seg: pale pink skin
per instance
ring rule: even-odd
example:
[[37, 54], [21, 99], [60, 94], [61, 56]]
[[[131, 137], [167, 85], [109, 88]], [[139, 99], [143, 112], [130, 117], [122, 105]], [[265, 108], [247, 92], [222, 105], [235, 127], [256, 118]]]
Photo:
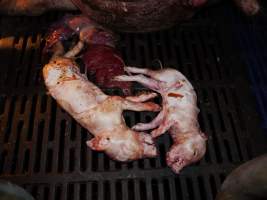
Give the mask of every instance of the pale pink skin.
[[95, 37], [94, 33], [99, 33], [95, 27], [99, 27], [93, 23], [86, 17], [79, 16], [66, 18], [65, 21], [71, 29], [79, 32], [79, 42], [65, 54], [61, 39], [61, 34], [66, 33], [67, 38], [69, 35], [66, 29], [52, 30], [46, 46], [53, 51], [53, 56], [49, 63], [43, 67], [43, 71], [44, 81], [49, 93], [63, 109], [67, 111], [72, 117], [92, 134], [94, 138], [87, 142], [87, 145], [94, 150], [99, 151], [103, 151], [112, 158], [119, 161], [127, 161], [139, 159], [147, 157], [153, 157], [157, 155], [157, 151], [151, 136], [142, 132], [137, 132], [127, 127], [122, 114], [123, 110], [144, 111], [160, 111], [160, 106], [151, 102], [145, 102], [158, 95], [155, 93], [144, 94], [137, 96], [131, 96], [124, 98], [117, 96], [109, 96], [102, 92], [98, 87], [88, 80], [86, 76], [80, 73], [79, 66], [74, 62], [75, 58], [81, 51], [84, 47], [84, 43], [91, 44], [98, 43], [112, 46], [113, 37], [108, 32], [100, 37]]
[[163, 134], [169, 130], [173, 140], [173, 144], [166, 156], [167, 163], [175, 173], [179, 173], [182, 168], [189, 164], [199, 161], [204, 156], [206, 149], [206, 136], [201, 131], [198, 122], [197, 117], [199, 110], [197, 107], [197, 96], [192, 86], [185, 76], [178, 71], [173, 69], [165, 69], [156, 71], [132, 67], [126, 67], [125, 70], [130, 74], [139, 74], [129, 76], [125, 75], [117, 76], [114, 80], [123, 81], [135, 81], [161, 94], [162, 98], [162, 110], [154, 120], [147, 124], [141, 123], [135, 125], [132, 129], [138, 131], [142, 131], [151, 129], [155, 129], [151, 132], [153, 139]]
[[70, 51], [63, 55], [60, 43], [59, 43], [54, 47], [55, 51], [54, 56], [48, 64], [44, 66], [43, 73], [44, 81], [49, 93], [63, 109], [67, 111], [72, 117], [92, 134], [96, 137], [87, 142], [88, 146], [97, 151], [103, 151], [112, 158], [119, 161], [127, 161], [139, 159], [147, 157], [154, 157], [157, 155], [157, 151], [151, 136], [142, 132], [137, 132], [127, 127], [122, 114], [123, 110], [144, 111], [160, 111], [161, 109], [159, 105], [151, 102], [145, 102], [158, 95], [155, 93], [144, 94], [137, 96], [124, 98], [117, 96], [109, 96], [105, 94], [95, 85], [87, 79], [85, 75], [81, 74], [77, 65], [71, 57], [77, 54], [81, 48], [81, 43], [79, 43]]

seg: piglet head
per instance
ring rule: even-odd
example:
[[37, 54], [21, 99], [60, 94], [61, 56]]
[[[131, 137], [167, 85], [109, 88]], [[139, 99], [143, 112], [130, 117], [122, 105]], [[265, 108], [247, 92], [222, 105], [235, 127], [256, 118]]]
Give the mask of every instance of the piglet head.
[[175, 142], [172, 146], [170, 150], [167, 154], [166, 158], [168, 166], [172, 168], [172, 169], [175, 173], [179, 173], [182, 168], [192, 163], [199, 161], [204, 155], [206, 151], [206, 143], [207, 137], [203, 134], [187, 133], [189, 134], [186, 134]]
[[[115, 160], [122, 161], [129, 161], [138, 159], [146, 157], [154, 157], [157, 155], [157, 151], [154, 143], [150, 135], [145, 134], [141, 133], [138, 133], [131, 131], [133, 133], [129, 134], [114, 134], [110, 135], [97, 136], [89, 141], [87, 141], [87, 145], [92, 149], [98, 151], [103, 151]], [[124, 136], [126, 135], [127, 137]]]

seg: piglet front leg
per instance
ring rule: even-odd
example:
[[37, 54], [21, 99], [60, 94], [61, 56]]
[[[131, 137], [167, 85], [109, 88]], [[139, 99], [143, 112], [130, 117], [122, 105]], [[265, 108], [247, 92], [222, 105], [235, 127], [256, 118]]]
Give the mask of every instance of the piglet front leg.
[[[173, 121], [169, 120], [167, 114], [168, 116], [168, 112], [167, 109], [163, 109], [154, 120], [153, 120], [149, 123], [139, 123], [132, 127], [133, 130], [139, 131], [143, 131], [153, 129], [157, 127], [159, 129], [155, 129], [152, 133], [152, 137], [157, 137], [163, 134], [172, 126], [173, 122]], [[138, 75], [129, 76], [125, 75], [117, 76], [116, 75], [115, 80], [120, 81], [135, 81], [155, 91], [160, 91], [164, 83], [158, 80], [152, 79], [140, 74]], [[145, 69], [129, 67], [125, 68], [127, 70], [134, 73], [141, 73], [152, 76], [155, 75], [152, 71]], [[162, 106], [165, 107], [164, 105]], [[164, 100], [163, 103], [164, 104]]]
[[145, 102], [156, 97], [157, 97], [157, 93], [151, 92], [153, 93], [143, 94], [142, 94], [134, 96], [129, 96], [125, 97], [125, 99], [133, 102]]

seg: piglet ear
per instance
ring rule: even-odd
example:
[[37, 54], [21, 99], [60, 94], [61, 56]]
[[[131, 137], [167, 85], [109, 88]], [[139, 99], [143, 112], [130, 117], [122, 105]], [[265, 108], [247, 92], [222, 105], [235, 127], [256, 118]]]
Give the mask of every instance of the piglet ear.
[[201, 137], [205, 140], [208, 140], [208, 137], [205, 133], [201, 132], [200, 133]]
[[101, 137], [96, 137], [86, 142], [87, 146], [91, 148], [92, 150], [99, 151], [104, 151], [107, 147], [109, 143], [109, 140], [107, 138]]

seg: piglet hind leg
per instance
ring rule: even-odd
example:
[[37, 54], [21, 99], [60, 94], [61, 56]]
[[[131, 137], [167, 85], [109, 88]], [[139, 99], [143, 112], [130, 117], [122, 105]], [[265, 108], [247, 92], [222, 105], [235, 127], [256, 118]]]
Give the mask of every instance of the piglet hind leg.
[[140, 74], [148, 75], [149, 76], [151, 70], [147, 69], [148, 68], [144, 68], [132, 67], [128, 66], [124, 68], [125, 71], [129, 73]]
[[140, 74], [142, 74], [150, 77], [156, 80], [158, 80], [159, 71], [155, 71], [150, 69], [144, 68], [130, 67], [128, 66], [124, 68], [125, 71], [129, 73]]
[[150, 123], [139, 123], [133, 126], [132, 129], [136, 131], [141, 131], [150, 130], [155, 128], [159, 126], [162, 122], [164, 118], [165, 113], [163, 109]]
[[141, 74], [140, 75], [136, 75], [130, 76], [124, 75], [116, 76], [114, 79], [114, 80], [119, 81], [133, 82], [137, 82], [147, 87], [152, 90], [157, 91], [159, 91], [160, 90], [161, 82], [147, 77]]

